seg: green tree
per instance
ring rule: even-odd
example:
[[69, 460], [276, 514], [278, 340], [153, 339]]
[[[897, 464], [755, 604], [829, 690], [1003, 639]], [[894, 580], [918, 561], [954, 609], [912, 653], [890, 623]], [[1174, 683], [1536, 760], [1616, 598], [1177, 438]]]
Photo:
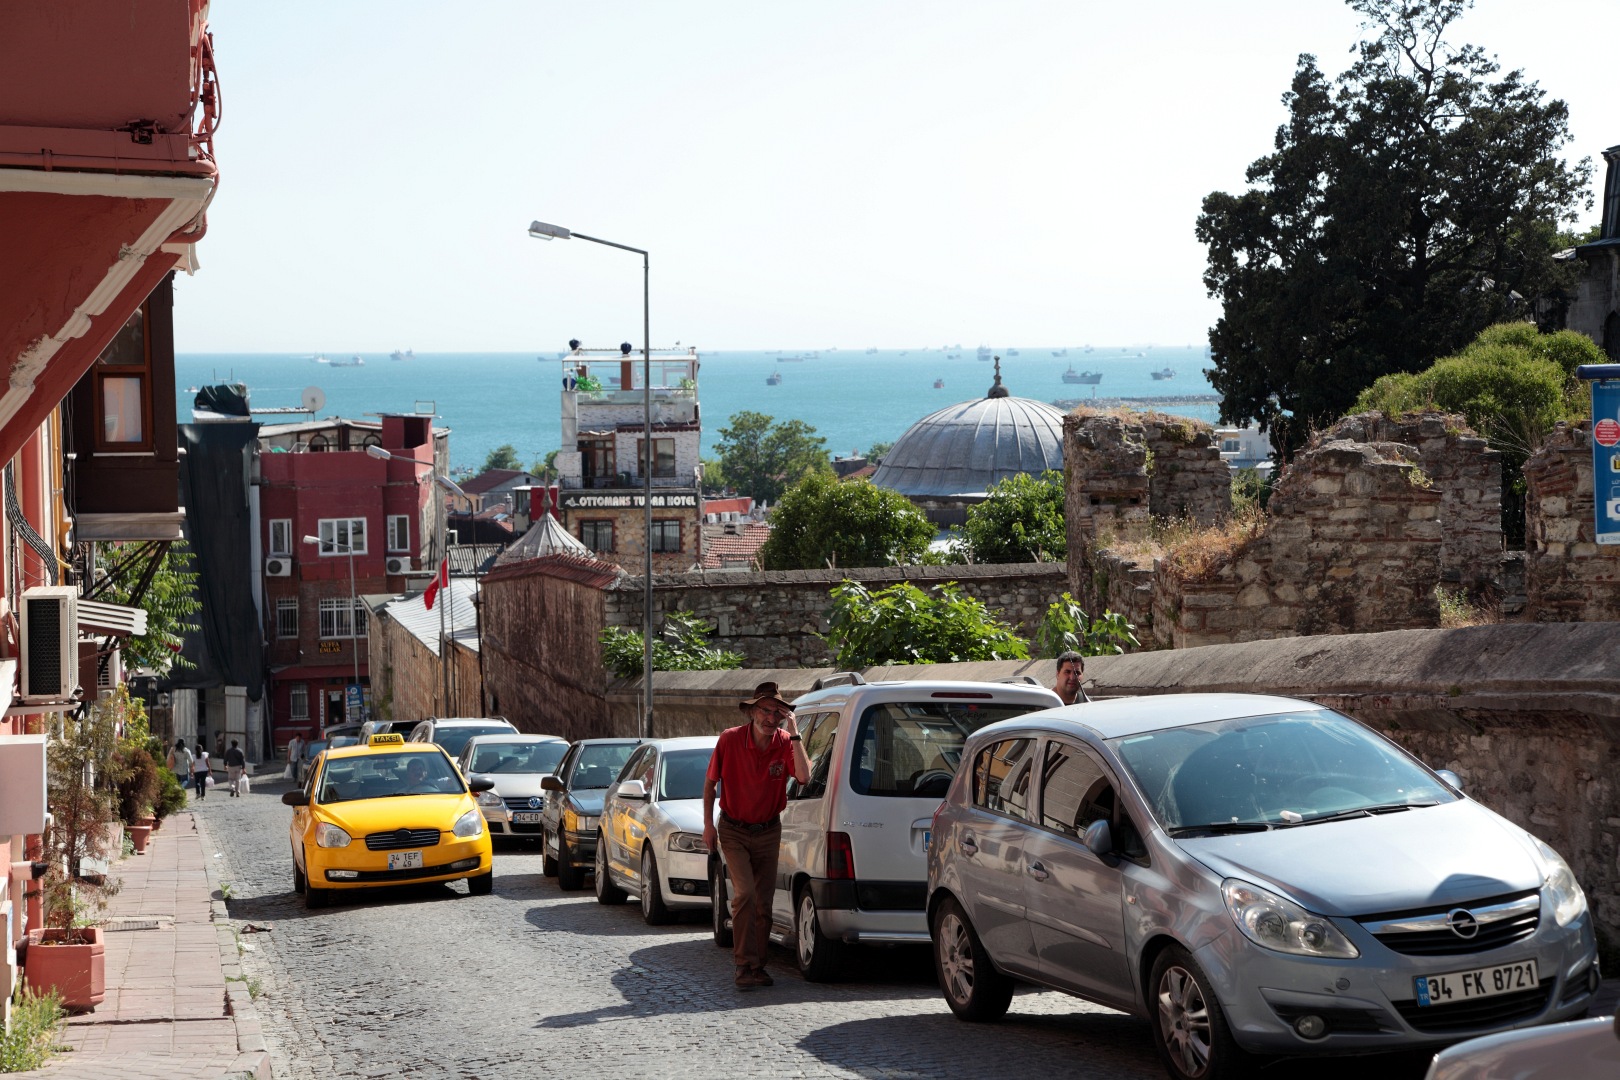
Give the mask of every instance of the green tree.
[[866, 454], [869, 463], [875, 465], [880, 463], [886, 455], [893, 447], [894, 443], [890, 442], [877, 442], [872, 444]]
[[1339, 416], [1363, 388], [1387, 373], [1415, 370], [1457, 350], [1481, 330], [1523, 309], [1522, 297], [1539, 297], [1567, 285], [1576, 270], [1554, 263], [1559, 223], [1573, 221], [1590, 177], [1590, 162], [1567, 166], [1559, 151], [1570, 141], [1567, 107], [1516, 70], [1496, 79], [1500, 67], [1477, 46], [1448, 43], [1447, 31], [1472, 0], [1348, 0], [1375, 36], [1359, 44], [1356, 63], [1330, 83], [1309, 54], [1300, 56], [1272, 153], [1250, 164], [1247, 191], [1236, 195], [1216, 191], [1205, 198], [1195, 234], [1207, 247], [1206, 287], [1224, 308], [1210, 335], [1213, 386], [1222, 394], [1222, 420], [1274, 426], [1286, 451], [1298, 446], [1312, 428]]
[[833, 589], [828, 632], [823, 635], [840, 669], [851, 670], [882, 664], [918, 664], [1028, 658], [1028, 644], [1008, 625], [994, 617], [982, 602], [963, 593], [957, 582], [941, 583], [927, 593], [905, 581], [873, 593], [857, 582], [846, 581]]
[[551, 450], [543, 458], [535, 461], [529, 466], [528, 471], [543, 481], [554, 481], [559, 475], [555, 462], [559, 450]]
[[992, 485], [985, 501], [967, 509], [965, 523], [957, 529], [969, 561], [985, 563], [1053, 562], [1066, 560], [1065, 491], [1063, 473], [1049, 470], [1038, 477], [1024, 473], [1015, 474]]
[[812, 473], [830, 473], [824, 439], [816, 435], [814, 428], [797, 419], [778, 423], [769, 415], [744, 409], [733, 415], [728, 426], [718, 429], [722, 439], [715, 446], [726, 482], [740, 493], [761, 502], [775, 503], [786, 489]]
[[196, 594], [198, 575], [194, 570], [189, 545], [178, 540], [167, 549], [144, 593], [137, 598], [133, 591], [138, 585], [146, 560], [137, 554], [144, 544], [111, 544], [105, 549], [111, 577], [103, 596], [110, 602], [144, 608], [147, 613], [147, 633], [127, 639], [123, 646], [129, 666], [141, 666], [159, 675], [167, 674], [172, 667], [191, 668], [196, 666], [180, 652], [184, 637], [201, 629], [191, 618], [203, 607]]
[[1122, 614], [1110, 610], [1095, 618], [1089, 617], [1067, 591], [1050, 604], [1036, 635], [1036, 646], [1041, 657], [1051, 659], [1067, 651], [1075, 651], [1087, 656], [1123, 654], [1127, 648], [1140, 648], [1140, 642], [1135, 635], [1135, 625], [1128, 622]]
[[523, 467], [516, 448], [510, 444], [503, 444], [490, 451], [484, 463], [482, 472], [494, 469], [515, 470], [521, 471]]
[[937, 530], [906, 496], [863, 480], [842, 482], [827, 473], [813, 473], [785, 492], [771, 514], [771, 534], [757, 554], [762, 568], [772, 570], [908, 565], [919, 561]]
[[[652, 656], [654, 670], [726, 670], [742, 667], [744, 656], [709, 645], [704, 621], [691, 612], [673, 611], [666, 614], [658, 637], [653, 641]], [[642, 675], [645, 655], [642, 633], [622, 627], [609, 627], [600, 634], [604, 664], [616, 677], [627, 678]]]

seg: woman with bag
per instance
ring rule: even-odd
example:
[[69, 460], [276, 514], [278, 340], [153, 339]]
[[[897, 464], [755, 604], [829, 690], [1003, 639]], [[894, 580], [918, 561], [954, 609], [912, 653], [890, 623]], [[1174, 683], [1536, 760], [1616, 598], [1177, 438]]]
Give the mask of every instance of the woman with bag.
[[182, 738], [177, 738], [175, 744], [170, 750], [167, 756], [166, 763], [170, 771], [178, 778], [182, 790], [189, 785], [191, 781], [193, 758], [191, 752], [186, 746]]
[[210, 768], [209, 755], [199, 740], [194, 749], [193, 774], [194, 782], [198, 799], [205, 798], [210, 777]]

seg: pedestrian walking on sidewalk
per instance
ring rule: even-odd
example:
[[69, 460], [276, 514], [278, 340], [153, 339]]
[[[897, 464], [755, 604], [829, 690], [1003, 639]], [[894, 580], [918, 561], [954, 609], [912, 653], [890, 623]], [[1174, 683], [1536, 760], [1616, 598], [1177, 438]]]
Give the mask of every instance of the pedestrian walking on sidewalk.
[[238, 797], [240, 793], [240, 783], [245, 770], [246, 761], [244, 752], [239, 748], [238, 740], [231, 739], [229, 748], [225, 751], [224, 759], [227, 769], [231, 797]]
[[210, 768], [209, 755], [200, 741], [195, 744], [192, 764], [194, 784], [196, 789], [197, 799], [206, 798]]
[[299, 778], [300, 755], [304, 744], [300, 735], [295, 732], [291, 737], [287, 746], [287, 764], [284, 774], [284, 779], [290, 779], [296, 782]]
[[186, 788], [191, 782], [193, 756], [190, 750], [185, 745], [183, 738], [177, 738], [175, 744], [169, 751], [166, 762], [168, 767], [177, 777], [182, 788]]
[[[779, 696], [776, 682], [759, 683], [752, 698], [739, 702], [749, 721], [721, 733], [710, 760], [704, 790], [704, 840], [710, 851], [721, 850], [731, 880], [735, 985], [742, 989], [773, 985], [765, 966], [781, 832], [780, 814], [786, 804], [786, 784], [789, 773], [802, 785], [809, 781], [810, 768], [791, 705]], [[717, 786], [720, 808], [718, 827], [714, 815]]]

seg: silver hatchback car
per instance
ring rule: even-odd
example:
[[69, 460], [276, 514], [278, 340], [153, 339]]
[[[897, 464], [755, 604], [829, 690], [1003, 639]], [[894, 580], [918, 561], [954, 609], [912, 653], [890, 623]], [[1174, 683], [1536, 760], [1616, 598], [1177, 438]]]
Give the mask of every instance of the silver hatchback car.
[[1432, 772], [1394, 744], [1347, 717], [1306, 701], [1247, 695], [1167, 695], [1081, 704], [996, 723], [974, 734], [930, 834], [928, 917], [940, 982], [952, 1011], [968, 1020], [996, 1019], [1008, 1009], [1015, 979], [1050, 987], [1146, 1017], [1171, 1077], [1200, 1080], [1247, 1074], [1249, 1055], [1339, 1054], [1444, 1045], [1477, 1035], [1581, 1016], [1599, 980], [1594, 932], [1585, 897], [1568, 865], [1549, 846], [1459, 792], [1453, 776]]

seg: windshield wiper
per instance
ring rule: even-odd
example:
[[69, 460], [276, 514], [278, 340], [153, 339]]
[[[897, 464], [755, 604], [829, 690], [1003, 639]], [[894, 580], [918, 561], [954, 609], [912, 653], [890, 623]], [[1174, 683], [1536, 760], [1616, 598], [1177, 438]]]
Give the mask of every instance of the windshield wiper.
[[1311, 817], [1298, 822], [1286, 823], [1278, 827], [1290, 827], [1379, 815], [1435, 805], [1438, 803], [1430, 802], [1380, 804]]
[[1169, 836], [1173, 838], [1184, 838], [1200, 835], [1211, 836], [1266, 831], [1273, 827], [1269, 822], [1235, 822], [1220, 822], [1198, 825], [1181, 826], [1167, 830]]

